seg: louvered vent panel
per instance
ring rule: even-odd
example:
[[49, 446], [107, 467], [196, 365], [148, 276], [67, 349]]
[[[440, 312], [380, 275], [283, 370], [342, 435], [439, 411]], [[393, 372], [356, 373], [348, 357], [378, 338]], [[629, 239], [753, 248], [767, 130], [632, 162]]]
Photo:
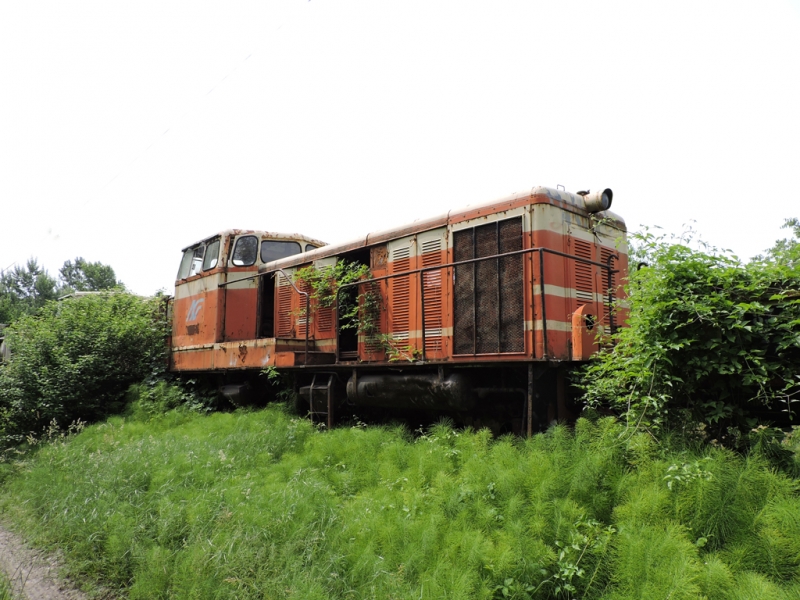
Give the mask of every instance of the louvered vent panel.
[[[575, 286], [576, 291], [575, 296], [578, 301], [578, 306], [593, 302], [594, 296], [593, 273], [594, 269], [593, 265], [585, 262], [574, 260]], [[574, 239], [573, 242], [573, 252], [575, 256], [589, 260], [593, 260], [592, 249], [592, 243], [581, 240]]]
[[[410, 319], [410, 276], [389, 279], [391, 289], [390, 296], [392, 303], [390, 330], [394, 339], [406, 341], [409, 339]], [[410, 246], [395, 249], [390, 252], [391, 273], [401, 273], [410, 270]]]
[[318, 321], [317, 325], [319, 332], [330, 332], [333, 328], [333, 308], [320, 308], [317, 312], [317, 317]]
[[292, 309], [291, 305], [292, 295], [292, 289], [290, 285], [287, 284], [278, 286], [277, 326], [276, 331], [276, 337], [284, 337], [282, 338], [292, 337]]
[[[296, 318], [296, 337], [301, 338], [305, 338], [307, 333], [308, 317], [306, 313], [306, 296], [299, 294], [299, 309]], [[311, 289], [310, 285], [306, 282], [301, 280], [297, 284], [299, 290], [303, 292], [310, 293]], [[313, 311], [313, 306], [309, 309]]]
[[[609, 284], [609, 274], [607, 269], [602, 269], [601, 272], [602, 279], [603, 301], [604, 308], [602, 321], [604, 325], [610, 325], [610, 313], [613, 308], [614, 299], [614, 294], [616, 287], [616, 274], [611, 274], [610, 287]], [[609, 257], [616, 254], [615, 252], [610, 249], [601, 247], [601, 262], [605, 265], [609, 265]], [[612, 270], [616, 265], [616, 261], [611, 261]], [[611, 291], [611, 297], [609, 294], [609, 288]]]
[[[434, 352], [442, 350], [442, 270], [436, 270], [423, 273], [424, 316], [425, 334], [425, 352]], [[442, 264], [441, 252], [442, 248], [442, 239], [434, 239], [422, 243], [422, 267], [430, 267]]]

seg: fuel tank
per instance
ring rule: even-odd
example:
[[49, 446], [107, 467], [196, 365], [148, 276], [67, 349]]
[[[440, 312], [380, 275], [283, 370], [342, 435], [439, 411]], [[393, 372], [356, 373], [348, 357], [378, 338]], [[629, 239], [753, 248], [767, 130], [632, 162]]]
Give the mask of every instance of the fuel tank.
[[386, 373], [382, 374], [352, 375], [346, 385], [348, 402], [356, 406], [365, 406], [391, 408], [410, 408], [426, 410], [439, 410], [462, 411], [473, 409], [476, 399], [469, 378], [463, 373], [454, 373], [444, 376], [434, 373], [424, 374]]

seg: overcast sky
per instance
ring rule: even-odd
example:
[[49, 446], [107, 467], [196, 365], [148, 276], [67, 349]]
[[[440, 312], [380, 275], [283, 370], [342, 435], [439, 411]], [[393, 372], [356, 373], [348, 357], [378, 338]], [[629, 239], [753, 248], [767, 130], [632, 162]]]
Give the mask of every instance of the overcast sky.
[[110, 264], [130, 289], [143, 294], [172, 289], [182, 247], [230, 226], [302, 233], [334, 243], [538, 185], [578, 190], [612, 187], [615, 209], [634, 231], [644, 224], [678, 232], [691, 221], [707, 242], [750, 258], [786, 234], [780, 228], [785, 218], [800, 215], [800, 0], [648, 2], [337, 0], [71, 2], [44, 0], [0, 3], [0, 224], [0, 270], [37, 256], [51, 273], [76, 255]]

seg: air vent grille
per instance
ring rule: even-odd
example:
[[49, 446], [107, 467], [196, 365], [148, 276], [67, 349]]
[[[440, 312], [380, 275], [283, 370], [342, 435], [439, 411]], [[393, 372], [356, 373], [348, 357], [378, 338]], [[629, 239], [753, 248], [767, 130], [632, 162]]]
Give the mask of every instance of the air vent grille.
[[[392, 301], [390, 313], [390, 331], [396, 339], [408, 339], [410, 326], [410, 312], [411, 282], [409, 276], [390, 279], [390, 297]], [[390, 250], [390, 270], [392, 274], [410, 271], [410, 245]]]
[[287, 338], [292, 336], [292, 309], [291, 305], [292, 295], [292, 288], [288, 285], [283, 285], [278, 287], [277, 325], [277, 337]]
[[[601, 287], [603, 291], [603, 306], [604, 306], [602, 323], [607, 326], [611, 324], [610, 314], [613, 309], [614, 297], [616, 286], [616, 274], [612, 273], [610, 279], [610, 287], [609, 284], [609, 273], [607, 269], [602, 269], [602, 282]], [[601, 248], [601, 262], [605, 265], [610, 265], [613, 270], [616, 266], [615, 261], [609, 261], [609, 257], [616, 254], [610, 248]]]
[[[592, 302], [594, 299], [594, 294], [593, 275], [594, 269], [593, 265], [582, 261], [574, 260], [575, 290], [575, 295], [579, 306]], [[575, 256], [588, 260], [593, 260], [592, 249], [592, 244], [586, 241], [573, 239], [573, 252]]]
[[[434, 270], [423, 273], [423, 298], [424, 308], [425, 352], [437, 352], [442, 350], [442, 311], [443, 307], [442, 296], [442, 270]], [[442, 238], [422, 242], [422, 267], [432, 267], [442, 264]]]

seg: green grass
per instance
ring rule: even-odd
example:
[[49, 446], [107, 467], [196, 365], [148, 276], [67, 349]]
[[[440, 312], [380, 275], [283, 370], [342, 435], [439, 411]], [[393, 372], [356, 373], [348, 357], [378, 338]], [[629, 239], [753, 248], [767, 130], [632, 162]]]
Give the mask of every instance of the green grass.
[[153, 420], [114, 418], [68, 439], [44, 446], [5, 476], [0, 509], [39, 545], [61, 547], [72, 576], [124, 588], [131, 598], [320, 598], [602, 598], [606, 599], [797, 598], [800, 594], [800, 502], [797, 481], [773, 471], [756, 456], [744, 458], [724, 450], [668, 450], [641, 433], [633, 437], [615, 420], [579, 421], [573, 431], [559, 426], [531, 439], [492, 438], [488, 432], [458, 432], [443, 424], [416, 439], [399, 427], [345, 427], [323, 432], [273, 406], [263, 411], [202, 416], [177, 411]]
[[4, 573], [0, 572], [0, 600], [14, 600], [11, 583]]

